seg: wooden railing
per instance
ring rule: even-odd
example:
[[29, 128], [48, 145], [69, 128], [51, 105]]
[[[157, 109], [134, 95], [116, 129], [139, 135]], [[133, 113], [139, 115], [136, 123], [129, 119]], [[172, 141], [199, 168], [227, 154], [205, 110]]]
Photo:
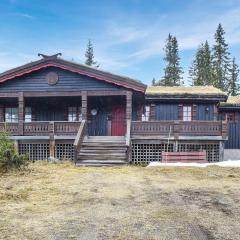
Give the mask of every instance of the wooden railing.
[[24, 125], [24, 136], [46, 136], [50, 135], [50, 134], [53, 130], [53, 123], [49, 122], [25, 122]]
[[18, 135], [18, 123], [12, 123], [0, 122], [0, 131], [5, 131], [10, 135]]
[[87, 125], [86, 120], [83, 120], [81, 123], [81, 124], [78, 130], [77, 135], [74, 142], [74, 159], [76, 163], [78, 155], [78, 154], [80, 150], [83, 140], [87, 132]]
[[76, 135], [79, 129], [81, 123], [79, 122], [54, 122], [54, 134], [57, 135]]
[[131, 135], [148, 136], [204, 136], [224, 136], [226, 131], [225, 122], [217, 121], [149, 121], [143, 122], [137, 121], [133, 121], [131, 129]]
[[12, 135], [18, 136], [16, 135], [31, 136], [48, 136], [52, 134], [53, 135], [76, 135], [80, 126], [81, 122], [67, 122], [61, 121], [63, 122], [56, 122], [42, 121], [40, 122], [24, 122], [23, 125], [23, 134], [19, 134], [19, 123], [11, 123], [1, 122], [0, 125], [0, 131], [5, 131], [10, 135], [14, 136]]

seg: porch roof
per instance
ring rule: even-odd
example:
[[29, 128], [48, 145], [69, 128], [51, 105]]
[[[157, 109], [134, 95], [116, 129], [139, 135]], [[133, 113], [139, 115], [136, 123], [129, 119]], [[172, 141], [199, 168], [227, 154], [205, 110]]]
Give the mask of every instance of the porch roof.
[[228, 95], [219, 89], [212, 86], [175, 86], [171, 87], [159, 86], [149, 86], [146, 91], [146, 94], [147, 98], [152, 99], [152, 98], [157, 99], [165, 99], [163, 98], [170, 99], [179, 99], [177, 98], [184, 99], [218, 99], [226, 102], [227, 96]]
[[103, 81], [122, 87], [136, 91], [141, 92], [145, 92], [147, 86], [139, 81], [127, 77], [114, 74], [95, 68], [91, 67], [81, 64], [70, 61], [68, 61], [58, 57], [58, 54], [52, 56], [48, 56], [40, 54], [43, 58], [39, 60], [31, 62], [27, 64], [12, 69], [4, 72], [0, 74], [0, 83], [7, 81], [44, 68], [49, 67], [55, 67], [66, 70], [93, 78], [98, 80]]

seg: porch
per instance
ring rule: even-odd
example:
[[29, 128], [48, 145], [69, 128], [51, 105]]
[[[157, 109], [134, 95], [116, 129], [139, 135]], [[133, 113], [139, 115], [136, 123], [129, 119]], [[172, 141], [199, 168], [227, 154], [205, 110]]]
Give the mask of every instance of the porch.
[[30, 136], [35, 137], [44, 137], [57, 136], [59, 137], [70, 136], [75, 138], [79, 129], [81, 122], [85, 119], [88, 131], [87, 135], [94, 136], [125, 136], [126, 132], [126, 120], [131, 119], [132, 107], [132, 92], [123, 90], [117, 91], [99, 91], [95, 92], [91, 91], [71, 92], [48, 92], [44, 93], [32, 92], [0, 94], [0, 130], [6, 131], [9, 135], [21, 138]]

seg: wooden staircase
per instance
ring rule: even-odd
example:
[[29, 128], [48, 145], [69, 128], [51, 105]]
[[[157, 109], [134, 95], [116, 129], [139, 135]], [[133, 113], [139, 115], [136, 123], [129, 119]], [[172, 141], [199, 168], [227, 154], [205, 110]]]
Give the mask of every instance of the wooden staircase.
[[78, 153], [76, 164], [78, 166], [105, 166], [120, 165], [127, 164], [127, 149], [125, 137], [120, 136], [89, 136], [84, 138], [81, 147]]

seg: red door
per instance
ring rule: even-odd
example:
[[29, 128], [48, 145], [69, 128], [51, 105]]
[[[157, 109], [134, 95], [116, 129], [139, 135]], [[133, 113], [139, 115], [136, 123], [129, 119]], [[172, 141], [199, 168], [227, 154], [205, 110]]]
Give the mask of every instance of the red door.
[[126, 133], [126, 116], [125, 107], [123, 106], [114, 106], [112, 110], [112, 119], [111, 132], [112, 136], [124, 136]]

